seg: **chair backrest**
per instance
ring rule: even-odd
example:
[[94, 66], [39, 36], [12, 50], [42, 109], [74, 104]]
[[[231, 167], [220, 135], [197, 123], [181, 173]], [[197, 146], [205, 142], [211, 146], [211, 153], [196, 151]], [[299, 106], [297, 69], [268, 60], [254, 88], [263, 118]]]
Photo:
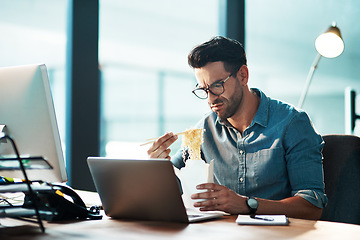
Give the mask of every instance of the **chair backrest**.
[[323, 150], [323, 161], [324, 173], [325, 191], [329, 200], [328, 205], [324, 208], [321, 220], [358, 224], [360, 224], [360, 138], [353, 135], [324, 135], [323, 137], [325, 144]]

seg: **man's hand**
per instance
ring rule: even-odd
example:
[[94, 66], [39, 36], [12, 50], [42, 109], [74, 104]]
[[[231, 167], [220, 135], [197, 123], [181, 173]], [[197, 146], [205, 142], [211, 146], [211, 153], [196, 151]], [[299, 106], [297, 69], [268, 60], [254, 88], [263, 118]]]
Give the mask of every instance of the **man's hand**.
[[155, 158], [168, 159], [170, 160], [171, 159], [170, 154], [169, 156], [171, 149], [170, 151], [169, 146], [175, 142], [178, 138], [178, 136], [173, 134], [172, 132], [168, 133], [167, 133], [157, 139], [152, 145], [147, 152], [149, 158]]
[[245, 214], [249, 213], [249, 209], [246, 204], [246, 200], [247, 198], [238, 194], [224, 186], [212, 183], [207, 183], [203, 184], [197, 185], [197, 189], [202, 190], [208, 190], [206, 192], [198, 193], [192, 195], [191, 198], [194, 199], [207, 199], [201, 202], [197, 202], [193, 205], [196, 207], [200, 207], [200, 211], [221, 211], [232, 214]]
[[[205, 199], [204, 201], [195, 203], [194, 206], [199, 207], [201, 211], [222, 211], [231, 214], [249, 214], [249, 209], [246, 203], [247, 197], [238, 194], [224, 186], [212, 183], [199, 184], [196, 189], [204, 189], [208, 191], [191, 195], [191, 199]], [[322, 209], [315, 206], [300, 196], [294, 196], [279, 200], [271, 200], [256, 198], [259, 204], [256, 214], [265, 214], [269, 215], [274, 214], [284, 214], [288, 217], [317, 220], [320, 219], [322, 213]]]

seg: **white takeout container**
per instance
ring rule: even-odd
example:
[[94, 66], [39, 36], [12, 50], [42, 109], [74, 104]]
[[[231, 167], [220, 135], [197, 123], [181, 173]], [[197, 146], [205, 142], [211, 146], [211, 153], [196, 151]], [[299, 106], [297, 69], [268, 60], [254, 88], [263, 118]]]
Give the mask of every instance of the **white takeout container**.
[[196, 186], [203, 183], [213, 183], [214, 181], [213, 175], [214, 167], [214, 162], [212, 159], [209, 164], [202, 160], [192, 160], [188, 159], [185, 164], [185, 167], [181, 168], [178, 177], [180, 178], [183, 191], [182, 197], [186, 208], [194, 208], [193, 204], [197, 201], [203, 201], [201, 198], [196, 200], [190, 198], [192, 194], [202, 192], [207, 190], [200, 190], [196, 189]]

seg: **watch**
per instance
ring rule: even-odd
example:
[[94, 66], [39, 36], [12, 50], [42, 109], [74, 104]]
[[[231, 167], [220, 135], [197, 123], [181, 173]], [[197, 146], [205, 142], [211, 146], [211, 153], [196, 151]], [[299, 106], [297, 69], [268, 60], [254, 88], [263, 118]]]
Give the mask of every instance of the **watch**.
[[257, 200], [256, 199], [252, 197], [248, 197], [246, 201], [247, 207], [248, 205], [250, 212], [249, 211], [250, 216], [251, 214], [255, 214], [257, 210], [258, 206], [259, 205]]

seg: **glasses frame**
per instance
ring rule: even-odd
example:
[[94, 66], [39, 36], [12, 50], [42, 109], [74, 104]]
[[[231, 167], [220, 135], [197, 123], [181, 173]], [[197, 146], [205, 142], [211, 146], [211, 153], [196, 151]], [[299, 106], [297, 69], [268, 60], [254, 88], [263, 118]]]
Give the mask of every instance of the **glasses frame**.
[[[200, 99], [207, 99], [209, 95], [209, 92], [214, 95], [217, 96], [219, 96], [225, 92], [224, 84], [233, 74], [233, 73], [228, 76], [228, 77], [223, 80], [220, 80], [214, 83], [213, 83], [206, 88], [198, 88], [198, 83], [192, 91], [193, 94]], [[219, 94], [215, 94], [215, 93], [211, 91], [211, 87], [215, 85], [216, 84], [220, 84], [222, 88], [222, 92]], [[204, 90], [202, 91], [206, 92], [206, 97], [202, 97], [198, 96], [195, 92], [198, 90]]]

